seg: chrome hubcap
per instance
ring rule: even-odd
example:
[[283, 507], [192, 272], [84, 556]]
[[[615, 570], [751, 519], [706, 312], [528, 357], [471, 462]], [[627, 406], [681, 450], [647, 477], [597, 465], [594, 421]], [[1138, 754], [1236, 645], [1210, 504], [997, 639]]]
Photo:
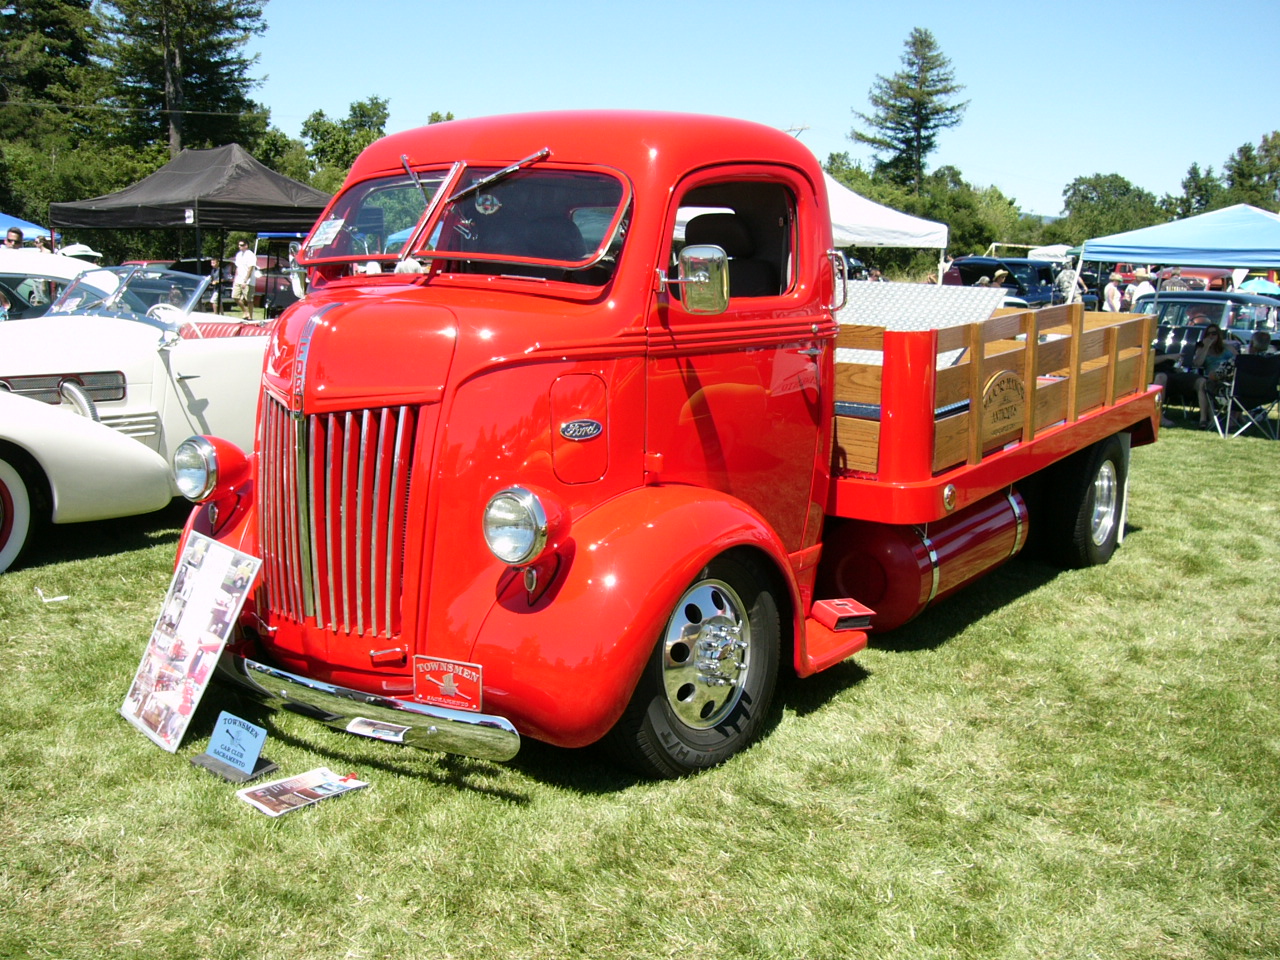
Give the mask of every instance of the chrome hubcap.
[[1119, 491], [1115, 466], [1110, 459], [1102, 464], [1094, 481], [1093, 511], [1091, 521], [1091, 534], [1093, 543], [1097, 546], [1102, 546], [1111, 535], [1118, 521]]
[[706, 730], [723, 721], [739, 702], [749, 670], [750, 626], [742, 600], [728, 584], [714, 579], [695, 583], [680, 599], [666, 630], [663, 647], [663, 682], [668, 702], [678, 718], [689, 727]]

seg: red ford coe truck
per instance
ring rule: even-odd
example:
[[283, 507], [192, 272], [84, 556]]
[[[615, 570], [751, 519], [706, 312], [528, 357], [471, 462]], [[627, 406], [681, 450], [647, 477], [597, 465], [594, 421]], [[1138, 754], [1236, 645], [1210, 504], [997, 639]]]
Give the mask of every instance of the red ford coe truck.
[[1156, 439], [1160, 407], [1150, 384], [1152, 317], [1083, 313], [1078, 305], [1005, 313], [990, 290], [848, 282], [832, 237], [822, 170], [807, 149], [787, 134], [742, 120], [658, 113], [563, 112], [451, 121], [389, 136], [366, 149], [298, 252], [312, 289], [278, 321], [265, 354], [255, 447], [243, 451], [213, 436], [189, 439], [174, 464], [185, 493], [198, 503], [186, 527], [264, 560], [222, 669], [261, 699], [342, 728], [429, 749], [507, 760], [525, 736], [572, 748], [607, 739], [619, 756], [649, 776], [676, 777], [726, 760], [758, 735], [781, 669], [808, 677], [860, 651], [870, 629], [889, 630], [1020, 551], [1030, 533], [1068, 565], [1104, 563], [1124, 535], [1129, 448]]

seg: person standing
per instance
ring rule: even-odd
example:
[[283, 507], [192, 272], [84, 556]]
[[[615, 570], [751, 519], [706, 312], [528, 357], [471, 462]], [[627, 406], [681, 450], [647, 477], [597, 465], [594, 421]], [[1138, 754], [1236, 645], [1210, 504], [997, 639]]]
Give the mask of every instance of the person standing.
[[253, 319], [252, 310], [254, 276], [257, 266], [257, 257], [249, 248], [246, 241], [240, 240], [233, 261], [234, 268], [232, 294], [232, 299], [240, 305], [244, 319], [249, 320]]
[[24, 238], [24, 234], [22, 230], [16, 227], [11, 227], [7, 232], [4, 244], [8, 249], [19, 249], [23, 246]]
[[1123, 292], [1120, 287], [1123, 277], [1117, 272], [1112, 272], [1109, 277], [1109, 281], [1104, 288], [1104, 301], [1101, 309], [1108, 312], [1122, 312]]
[[1134, 272], [1135, 284], [1130, 298], [1132, 306], [1136, 306], [1138, 298], [1146, 294], [1155, 293], [1155, 288], [1150, 281], [1150, 275], [1147, 271], [1139, 269]]
[[1088, 288], [1076, 269], [1072, 267], [1071, 261], [1067, 261], [1061, 268], [1054, 281], [1055, 290], [1061, 302], [1070, 303], [1078, 301], [1082, 295], [1088, 292]]

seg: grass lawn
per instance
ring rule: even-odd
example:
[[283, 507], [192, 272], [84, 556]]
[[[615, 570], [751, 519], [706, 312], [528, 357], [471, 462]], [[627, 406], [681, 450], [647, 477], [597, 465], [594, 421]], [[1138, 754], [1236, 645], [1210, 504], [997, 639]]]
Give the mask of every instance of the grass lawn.
[[[0, 957], [117, 958], [854, 958], [1271, 958], [1280, 955], [1280, 639], [1280, 444], [1175, 428], [1133, 455], [1129, 537], [1108, 566], [1066, 573], [1020, 558], [825, 674], [784, 685], [772, 727], [755, 747], [722, 767], [682, 782], [638, 783], [589, 750], [569, 752], [531, 743], [508, 765], [424, 753], [343, 735], [291, 714], [265, 714], [213, 687], [176, 757], [155, 747], [117, 715], [167, 587], [181, 511], [56, 530], [24, 568], [0, 576]], [[217, 711], [227, 707], [269, 728], [265, 753], [290, 775], [324, 764], [373, 782], [371, 788], [272, 820], [234, 798], [234, 788], [186, 762], [203, 751]]]

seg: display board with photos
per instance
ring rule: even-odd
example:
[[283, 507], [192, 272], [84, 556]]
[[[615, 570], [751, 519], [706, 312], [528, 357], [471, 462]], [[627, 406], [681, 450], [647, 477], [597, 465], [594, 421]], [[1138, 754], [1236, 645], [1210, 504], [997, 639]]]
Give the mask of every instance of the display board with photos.
[[177, 752], [262, 562], [195, 532], [188, 537], [157, 621], [120, 712], [129, 721], [163, 749]]

